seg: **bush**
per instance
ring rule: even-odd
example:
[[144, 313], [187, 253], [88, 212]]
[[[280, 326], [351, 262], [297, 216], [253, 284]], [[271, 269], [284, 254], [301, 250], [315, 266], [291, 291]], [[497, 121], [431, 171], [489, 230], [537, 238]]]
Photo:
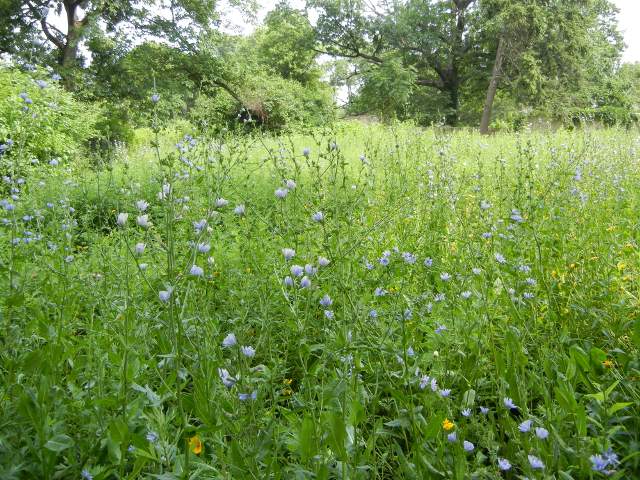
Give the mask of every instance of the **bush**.
[[632, 112], [630, 108], [605, 105], [597, 108], [579, 108], [573, 109], [568, 112], [568, 120], [574, 126], [578, 126], [587, 123], [596, 122], [608, 127], [617, 126], [630, 127], [638, 122], [638, 116]]
[[39, 70], [30, 74], [12, 68], [0, 67], [0, 143], [13, 145], [2, 154], [2, 172], [8, 171], [9, 161], [13, 162], [14, 168], [30, 164], [32, 159], [36, 159], [40, 162], [47, 162], [53, 158], [71, 159], [80, 153], [87, 140], [95, 135], [95, 126], [100, 114], [100, 110], [77, 101], [43, 70]]
[[333, 119], [335, 114], [331, 90], [319, 83], [305, 86], [294, 80], [290, 80], [264, 74], [259, 74], [249, 78], [241, 96], [246, 107], [250, 112], [253, 120], [270, 129], [280, 130], [286, 128], [302, 125], [320, 125]]

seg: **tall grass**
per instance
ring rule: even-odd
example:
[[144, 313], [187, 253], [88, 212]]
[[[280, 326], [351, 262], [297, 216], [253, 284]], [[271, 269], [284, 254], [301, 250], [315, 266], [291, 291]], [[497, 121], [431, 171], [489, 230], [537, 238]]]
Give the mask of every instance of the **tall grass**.
[[485, 136], [472, 133], [344, 123], [302, 136], [224, 135], [181, 138], [177, 146], [157, 128], [143, 151], [134, 148], [107, 169], [95, 172], [80, 160], [34, 167], [26, 177], [5, 177], [0, 254], [4, 303], [2, 311], [0, 478], [349, 478], [633, 478], [639, 475], [638, 307], [640, 170], [638, 137], [621, 130]]

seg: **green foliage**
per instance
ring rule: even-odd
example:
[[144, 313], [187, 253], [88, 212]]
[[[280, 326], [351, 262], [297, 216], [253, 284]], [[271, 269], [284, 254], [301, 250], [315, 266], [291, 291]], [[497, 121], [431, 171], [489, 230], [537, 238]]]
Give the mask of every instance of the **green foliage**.
[[[3, 158], [3, 172], [7, 171], [6, 161], [14, 161], [24, 165], [30, 164], [33, 158], [41, 162], [47, 162], [56, 157], [71, 160], [80, 154], [85, 143], [96, 134], [96, 125], [102, 113], [97, 105], [88, 106], [76, 100], [53, 80], [50, 74], [42, 70], [29, 75], [14, 68], [0, 67], [0, 139], [12, 139], [15, 145]], [[46, 82], [44, 88], [39, 87], [35, 80]], [[21, 98], [20, 94], [26, 94], [27, 101]]]
[[301, 125], [321, 125], [332, 121], [334, 117], [332, 91], [318, 82], [313, 87], [305, 86], [294, 80], [290, 80], [279, 77], [256, 73], [248, 78], [240, 93], [244, 107], [249, 111], [253, 120], [270, 129], [279, 129]]
[[266, 16], [263, 27], [255, 33], [253, 42], [257, 59], [261, 66], [274, 72], [283, 78], [295, 80], [304, 85], [318, 82], [321, 72], [316, 63], [317, 58], [315, 33], [304, 13], [293, 9], [283, 3], [278, 6]]
[[[128, 153], [103, 171], [86, 170], [75, 158], [37, 171], [23, 183], [15, 176], [2, 182], [20, 191], [1, 203], [0, 268], [2, 347], [0, 351], [0, 424], [0, 478], [198, 478], [455, 478], [638, 478], [640, 429], [640, 328], [637, 287], [640, 275], [638, 225], [640, 169], [635, 131], [615, 130], [480, 135], [462, 130], [424, 129], [398, 123], [388, 126], [337, 123], [298, 135], [273, 136], [257, 130], [246, 136], [208, 131], [197, 139], [188, 135], [191, 124], [176, 121], [168, 128], [137, 131]], [[611, 448], [609, 475], [594, 470], [597, 460]], [[530, 454], [544, 463], [544, 471], [532, 469]], [[498, 459], [508, 459], [511, 471], [500, 471]], [[290, 261], [283, 258], [283, 247], [296, 250]], [[504, 398], [510, 398], [519, 408], [508, 409]], [[286, 187], [284, 199], [273, 195]]]
[[415, 82], [416, 74], [412, 69], [404, 67], [398, 59], [392, 58], [382, 64], [379, 68], [371, 69], [364, 75], [363, 84], [354, 103], [351, 108], [359, 113], [372, 112], [387, 120], [396, 119], [408, 119], [415, 110], [409, 104], [415, 100], [411, 97], [415, 92]]

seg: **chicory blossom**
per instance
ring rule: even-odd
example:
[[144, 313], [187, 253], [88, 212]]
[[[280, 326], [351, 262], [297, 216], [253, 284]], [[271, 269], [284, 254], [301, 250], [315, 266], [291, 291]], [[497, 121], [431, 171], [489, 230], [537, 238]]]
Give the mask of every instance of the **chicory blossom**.
[[282, 251], [282, 253], [284, 257], [287, 261], [292, 259], [295, 255], [295, 250], [294, 250], [290, 248], [283, 248]]
[[128, 213], [122, 213], [122, 212], [117, 215], [117, 217], [116, 222], [119, 227], [123, 227], [126, 225], [128, 218]]
[[545, 468], [544, 464], [541, 459], [533, 455], [528, 455], [528, 459], [531, 467], [533, 469], [543, 469]]
[[319, 302], [322, 307], [328, 307], [332, 305], [332, 300], [328, 294], [326, 294], [321, 298], [320, 302]]
[[241, 346], [240, 350], [243, 355], [249, 358], [254, 357], [256, 352], [256, 350], [251, 346]]
[[198, 252], [205, 254], [209, 252], [211, 247], [210, 244], [204, 243], [199, 243], [198, 242], [197, 247]]
[[193, 276], [199, 277], [203, 276], [204, 272], [204, 270], [200, 267], [196, 265], [192, 265], [191, 269], [190, 270], [190, 274]]
[[240, 401], [246, 401], [250, 399], [252, 400], [256, 400], [257, 398], [257, 391], [253, 391], [252, 393], [238, 393], [238, 397]]
[[233, 387], [236, 382], [236, 379], [232, 377], [226, 369], [222, 368], [218, 368], [218, 373], [221, 380], [224, 385], [228, 388], [229, 388]]
[[150, 226], [149, 217], [147, 214], [138, 216], [136, 221], [137, 225], [143, 228], [147, 228]]
[[538, 438], [543, 440], [547, 438], [549, 434], [548, 430], [542, 427], [536, 427], [535, 430], [536, 435]]
[[235, 335], [232, 331], [224, 338], [222, 342], [222, 346], [225, 348], [229, 348], [234, 346], [237, 344], [237, 340]]

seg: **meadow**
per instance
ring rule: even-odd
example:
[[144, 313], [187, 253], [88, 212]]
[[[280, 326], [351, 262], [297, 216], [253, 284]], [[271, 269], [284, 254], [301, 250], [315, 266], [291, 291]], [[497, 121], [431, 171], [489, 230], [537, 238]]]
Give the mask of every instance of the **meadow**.
[[611, 129], [497, 134], [489, 137], [468, 131], [343, 122], [297, 134], [190, 134], [158, 128], [138, 132], [136, 143], [118, 151], [115, 160], [103, 165], [81, 157], [35, 162], [20, 154], [23, 144], [6, 145], [2, 191], [0, 243], [2, 349], [0, 353], [0, 477], [4, 479], [263, 479], [383, 479], [400, 478], [549, 479], [640, 478], [639, 285], [640, 140], [636, 131]]

